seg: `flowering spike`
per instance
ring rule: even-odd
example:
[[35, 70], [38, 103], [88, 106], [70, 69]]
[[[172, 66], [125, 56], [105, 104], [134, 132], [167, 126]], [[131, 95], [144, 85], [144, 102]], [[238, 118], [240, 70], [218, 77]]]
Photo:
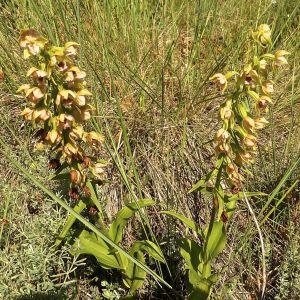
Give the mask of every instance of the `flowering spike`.
[[85, 182], [87, 178], [94, 179], [104, 178], [105, 172], [104, 170], [105, 164], [100, 165], [93, 156], [89, 156], [89, 163], [86, 165], [86, 149], [90, 152], [100, 148], [104, 140], [103, 136], [96, 132], [85, 132], [84, 128], [84, 124], [90, 117], [94, 109], [90, 104], [89, 98], [93, 95], [85, 86], [87, 82], [83, 81], [87, 74], [75, 64], [75, 60], [79, 45], [78, 43], [72, 41], [68, 42], [62, 47], [54, 46], [50, 46], [47, 40], [33, 29], [22, 30], [19, 41], [20, 45], [24, 50], [24, 56], [27, 58], [34, 55], [38, 56], [39, 64], [30, 68], [27, 73], [31, 83], [20, 86], [17, 92], [23, 93], [27, 101], [27, 105], [21, 114], [25, 119], [37, 124], [42, 127], [45, 134], [41, 140], [39, 149], [44, 149], [46, 145], [50, 146], [53, 152], [64, 160], [70, 169], [70, 180], [73, 185], [85, 186]]

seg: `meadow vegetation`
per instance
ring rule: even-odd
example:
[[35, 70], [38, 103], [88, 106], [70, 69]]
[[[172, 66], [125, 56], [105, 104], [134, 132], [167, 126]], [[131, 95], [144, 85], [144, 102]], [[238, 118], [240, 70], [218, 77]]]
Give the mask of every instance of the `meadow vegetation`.
[[[105, 0], [101, 1], [59, 0], [9, 0], [0, 2], [0, 291], [0, 299], [129, 299], [177, 299], [206, 297], [204, 290], [210, 292], [210, 299], [262, 299], [298, 299], [300, 291], [299, 189], [300, 161], [300, 88], [299, 84], [300, 2], [295, 0], [272, 1], [206, 0], [175, 0], [153, 1]], [[61, 86], [68, 87], [73, 98], [85, 101], [77, 106], [92, 105], [81, 114], [73, 114], [72, 126], [65, 126], [67, 121], [58, 118], [53, 121], [46, 113], [33, 116], [24, 100], [23, 91], [34, 103], [44, 96], [45, 79], [54, 73], [48, 99], [61, 99], [55, 104], [54, 115], [69, 97], [59, 91]], [[242, 157], [238, 165], [246, 170], [242, 179], [224, 150], [229, 139], [256, 152], [255, 157]], [[265, 57], [267, 65], [276, 67], [276, 71], [269, 74], [244, 69], [255, 54], [272, 53], [283, 49], [289, 52]], [[63, 46], [41, 54], [40, 61], [34, 61], [34, 54], [44, 48], [46, 41], [38, 37], [40, 49], [28, 48], [24, 37], [38, 34], [46, 38], [50, 45]], [[261, 120], [259, 133], [256, 140], [256, 128], [246, 116], [254, 114], [247, 103], [259, 100], [267, 123]], [[267, 75], [274, 81], [274, 93], [269, 90], [270, 86], [259, 87], [264, 99], [248, 89]], [[226, 135], [238, 123], [252, 133], [249, 139]], [[24, 121], [20, 113], [28, 120], [38, 119], [46, 124], [45, 140], [49, 147], [42, 148], [40, 127]], [[236, 105], [228, 102], [229, 93], [232, 100], [241, 98], [246, 107], [233, 109], [235, 116], [224, 117], [224, 109]], [[71, 128], [79, 148], [58, 148], [62, 140], [67, 144]], [[240, 70], [245, 73], [247, 94], [239, 95]], [[261, 24], [268, 24], [273, 36], [254, 34]], [[63, 78], [58, 72], [65, 72], [64, 65], [59, 64], [62, 57], [74, 71]], [[29, 90], [30, 77], [39, 84], [43, 95]], [[228, 204], [230, 197], [239, 198], [233, 215]], [[197, 255], [197, 263], [187, 249], [192, 249]], [[30, 67], [46, 68], [39, 73]], [[211, 184], [214, 175], [217, 179], [213, 188]], [[216, 237], [213, 241], [209, 238], [213, 232]], [[91, 111], [91, 116], [86, 118], [86, 111]], [[232, 149], [236, 155], [242, 150]], [[261, 48], [256, 48], [254, 38]], [[264, 68], [258, 63], [255, 68]]]

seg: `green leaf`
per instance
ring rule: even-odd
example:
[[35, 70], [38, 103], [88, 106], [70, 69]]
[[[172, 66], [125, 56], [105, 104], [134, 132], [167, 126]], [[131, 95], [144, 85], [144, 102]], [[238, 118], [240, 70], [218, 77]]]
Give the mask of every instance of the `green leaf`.
[[[227, 198], [227, 201], [225, 200], [227, 202], [229, 202], [243, 199], [244, 197], [244, 196], [243, 192], [239, 192], [239, 193], [233, 195]], [[258, 196], [268, 196], [268, 194], [261, 192], [245, 192], [245, 193], [247, 197]]]
[[214, 178], [216, 174], [216, 170], [214, 170], [210, 172], [205, 176], [205, 179], [203, 179], [199, 180], [196, 184], [195, 183], [192, 187], [188, 192], [189, 193], [193, 193], [191, 192], [197, 191], [205, 193], [212, 193], [214, 190], [214, 188], [207, 185], [208, 182]]
[[163, 254], [160, 248], [154, 243], [148, 240], [144, 240], [146, 241], [139, 241], [135, 242], [133, 246], [132, 245], [131, 253], [139, 252], [140, 251], [144, 251], [148, 253], [151, 257], [161, 262], [165, 262]]
[[219, 187], [216, 191], [216, 195], [218, 202], [218, 212], [217, 216], [219, 220], [220, 219], [222, 214], [224, 210], [224, 192], [220, 185]]
[[[159, 261], [164, 262], [163, 254], [158, 246], [149, 240], [139, 241], [135, 242], [130, 251], [131, 255], [140, 261], [144, 263], [145, 261], [143, 254], [143, 251], [148, 253], [150, 256]], [[130, 292], [133, 293], [140, 287], [142, 286], [147, 274], [145, 271], [138, 267], [130, 261], [125, 270], [125, 276], [124, 282], [126, 286], [130, 288]]]
[[223, 250], [225, 246], [227, 240], [224, 226], [223, 222], [217, 222], [217, 221], [213, 223], [213, 226], [211, 231], [208, 237], [206, 249], [206, 253], [205, 254], [206, 260], [210, 260], [218, 256]]
[[111, 238], [115, 243], [119, 243], [121, 241], [122, 237], [122, 233], [128, 221], [134, 214], [140, 208], [141, 208], [152, 205], [155, 203], [152, 199], [143, 199], [135, 203], [133, 203], [129, 204], [118, 212], [116, 217], [112, 224], [111, 225], [109, 231], [109, 235]]
[[62, 173], [58, 174], [55, 174], [49, 178], [52, 180], [69, 180], [70, 178], [70, 173]]
[[180, 239], [179, 242], [180, 251], [181, 255], [184, 259], [187, 266], [187, 269], [194, 270], [198, 271], [199, 266], [202, 261], [201, 256], [202, 258], [202, 249], [195, 241], [188, 239]]
[[95, 234], [87, 232], [86, 230], [83, 230], [74, 244], [72, 249], [72, 253], [81, 254], [89, 254], [95, 256], [102, 268], [107, 268], [107, 269], [111, 268], [122, 269], [116, 257], [109, 247], [102, 243], [98, 240]]
[[258, 101], [260, 97], [259, 98], [259, 94], [254, 91], [250, 90], [247, 91], [249, 92], [247, 92], [250, 97], [256, 101]]
[[[147, 273], [135, 264], [131, 262], [130, 261], [125, 271], [125, 277], [123, 281], [124, 283], [130, 290], [129, 292], [132, 294], [143, 285], [144, 281], [146, 277]], [[142, 252], [141, 251], [137, 251], [133, 253], [131, 251], [131, 254], [134, 258], [142, 263], [146, 263]]]
[[192, 291], [188, 299], [191, 300], [204, 300], [208, 298], [210, 293], [211, 285], [212, 287], [213, 282], [208, 279], [203, 278], [201, 274], [193, 270], [189, 270], [189, 282], [192, 287]]
[[[55, 242], [55, 246], [58, 246], [65, 237], [76, 220], [77, 219], [74, 215], [70, 214], [59, 236], [56, 240]], [[80, 214], [86, 206], [84, 202], [81, 199], [78, 204], [74, 207], [74, 210], [75, 212]]]
[[91, 197], [90, 198], [95, 206], [98, 208], [99, 212], [98, 214], [100, 214], [99, 218], [99, 222], [101, 226], [102, 230], [105, 227], [103, 223], [103, 214], [102, 207], [99, 200], [98, 199], [95, 188], [94, 187], [90, 180], [87, 180], [86, 185], [89, 189], [91, 193]]
[[161, 213], [169, 215], [174, 217], [185, 224], [185, 225], [196, 233], [202, 235], [203, 235], [202, 229], [198, 227], [195, 222], [184, 216], [180, 214], [173, 211], [161, 211]]
[[205, 278], [209, 278], [211, 275], [211, 263], [207, 262], [206, 263], [202, 263], [200, 264], [198, 269], [202, 275], [204, 279]]

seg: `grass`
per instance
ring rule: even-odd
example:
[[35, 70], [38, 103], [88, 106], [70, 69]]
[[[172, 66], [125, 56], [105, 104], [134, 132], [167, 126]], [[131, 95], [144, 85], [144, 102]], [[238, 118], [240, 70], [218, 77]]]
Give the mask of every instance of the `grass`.
[[[261, 138], [259, 155], [247, 182], [247, 190], [269, 193], [268, 199], [262, 197], [249, 199], [260, 224], [266, 248], [267, 287], [266, 299], [293, 299], [299, 290], [299, 274], [295, 267], [299, 261], [299, 230], [296, 225], [296, 217], [299, 213], [299, 160], [300, 146], [299, 115], [300, 111], [299, 82], [299, 26], [300, 4], [296, 1], [239, 1], [235, 0], [175, 1], [132, 1], [126, 0], [96, 1], [62, 0], [20, 1], [11, 0], [0, 3], [0, 65], [6, 76], [0, 85], [1, 137], [9, 146], [5, 154], [16, 159], [32, 174], [52, 191], [64, 192], [45, 179], [49, 174], [46, 157], [32, 151], [34, 142], [30, 128], [18, 116], [24, 102], [15, 95], [16, 88], [24, 82], [27, 66], [22, 58], [17, 39], [21, 28], [35, 28], [57, 44], [73, 39], [81, 44], [80, 65], [87, 73], [97, 112], [89, 126], [102, 130], [106, 137], [104, 154], [109, 161], [109, 182], [99, 191], [109, 217], [113, 217], [122, 204], [142, 198], [154, 198], [158, 204], [147, 214], [142, 210], [138, 218], [141, 222], [132, 222], [125, 239], [131, 241], [147, 234], [161, 246], [170, 262], [170, 273], [157, 265], [156, 272], [175, 288], [177, 296], [184, 292], [182, 269], [178, 268], [178, 255], [172, 243], [178, 234], [172, 220], [157, 213], [161, 210], [174, 209], [202, 224], [208, 219], [209, 202], [199, 194], [186, 194], [191, 186], [211, 168], [212, 148], [210, 143], [217, 127], [216, 114], [222, 97], [214, 93], [208, 79], [214, 72], [227, 70], [240, 65], [247, 49], [249, 29], [261, 23], [269, 23], [273, 31], [274, 48], [286, 49], [290, 52], [289, 67], [280, 73], [277, 79], [278, 84], [269, 118], [271, 122]], [[0, 278], [0, 298], [11, 299], [37, 293], [47, 294], [54, 293], [62, 297], [103, 298], [103, 290], [99, 281], [112, 279], [112, 274], [99, 275], [100, 270], [94, 270], [90, 261], [79, 257], [74, 261], [65, 248], [49, 251], [66, 213], [60, 208], [29, 180], [22, 178], [16, 169], [1, 155], [0, 160], [1, 170], [0, 219], [5, 219], [0, 228], [1, 247], [0, 258], [1, 271]], [[230, 226], [228, 247], [218, 261], [218, 268], [221, 274], [215, 289], [215, 299], [255, 299], [259, 297], [262, 264], [259, 238], [246, 203], [240, 202], [239, 208]], [[161, 289], [150, 277], [142, 293], [152, 299], [167, 299], [168, 290]]]

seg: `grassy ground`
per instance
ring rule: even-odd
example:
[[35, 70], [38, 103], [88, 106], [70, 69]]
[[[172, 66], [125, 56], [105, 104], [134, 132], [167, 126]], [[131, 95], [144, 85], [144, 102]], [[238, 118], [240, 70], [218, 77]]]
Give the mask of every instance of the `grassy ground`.
[[[47, 158], [33, 151], [34, 140], [30, 129], [18, 115], [22, 107], [22, 100], [15, 95], [16, 88], [25, 81], [27, 66], [22, 57], [17, 40], [21, 28], [36, 28], [57, 45], [73, 39], [81, 44], [80, 66], [87, 71], [89, 84], [93, 93], [97, 114], [89, 126], [99, 124], [106, 137], [106, 158], [110, 161], [109, 182], [101, 189], [101, 197], [111, 218], [122, 205], [133, 198], [152, 197], [158, 204], [149, 212], [150, 226], [171, 262], [170, 267], [173, 275], [163, 274], [166, 280], [182, 295], [184, 288], [182, 271], [178, 266], [178, 256], [172, 242], [180, 232], [175, 232], [175, 224], [158, 213], [162, 209], [175, 209], [203, 224], [208, 217], [209, 204], [200, 194], [187, 195], [188, 188], [210, 170], [213, 151], [210, 142], [217, 127], [216, 113], [222, 97], [215, 94], [207, 78], [217, 71], [225, 71], [242, 63], [247, 50], [250, 29], [261, 23], [269, 23], [273, 32], [273, 48], [289, 50], [289, 67], [278, 75], [273, 107], [269, 114], [270, 124], [261, 138], [257, 161], [247, 181], [247, 189], [253, 191], [259, 190], [270, 194], [269, 198], [252, 198], [251, 204], [260, 223], [266, 249], [267, 282], [266, 299], [297, 299], [300, 291], [300, 274], [296, 267], [300, 264], [299, 245], [299, 175], [300, 134], [299, 125], [300, 101], [299, 74], [300, 2], [295, 0], [271, 1], [210, 0], [196, 1], [185, 0], [145, 1], [113, 0], [81, 1], [70, 0], [12, 1], [0, 3], [0, 66], [6, 75], [0, 86], [0, 134], [10, 146], [9, 154], [17, 159], [40, 180], [58, 194], [64, 193], [60, 188], [47, 181]], [[92, 259], [70, 256], [67, 246], [57, 250], [52, 247], [56, 234], [64, 221], [66, 213], [18, 173], [4, 158], [0, 156], [0, 247], [0, 299], [17, 299], [101, 299], [123, 294], [122, 287], [113, 274], [94, 267]], [[214, 299], [258, 299], [261, 285], [262, 261], [259, 238], [251, 216], [245, 203], [241, 202], [238, 211], [230, 225], [228, 246], [218, 261], [217, 267], [221, 274], [214, 293]], [[168, 299], [167, 291], [159, 289], [150, 278], [144, 287], [142, 299]], [[132, 241], [143, 234], [138, 222], [134, 222], [125, 239]]]

